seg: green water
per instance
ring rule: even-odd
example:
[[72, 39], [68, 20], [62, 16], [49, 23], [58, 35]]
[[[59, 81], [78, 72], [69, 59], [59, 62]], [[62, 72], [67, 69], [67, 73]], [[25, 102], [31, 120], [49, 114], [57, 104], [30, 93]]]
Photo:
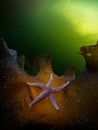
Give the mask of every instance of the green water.
[[[14, 4], [15, 0], [12, 5], [11, 3], [12, 2], [7, 0], [7, 4], [5, 0], [4, 3], [0, 4], [0, 17], [0, 36], [5, 38], [9, 47], [14, 49], [17, 50], [19, 55], [20, 55], [24, 54], [33, 64], [32, 59], [42, 53], [48, 53], [52, 58], [52, 65], [54, 70], [56, 74], [61, 74], [65, 71], [66, 66], [71, 65], [75, 66], [76, 74], [80, 74], [84, 69], [85, 63], [83, 57], [80, 55], [78, 53], [81, 46], [91, 44], [95, 44], [98, 39], [98, 11], [97, 7], [98, 1], [96, 0], [45, 0], [40, 1], [40, 4], [38, 1], [34, 6], [34, 3], [23, 4], [19, 5], [20, 4]], [[5, 11], [4, 9], [5, 6]]]

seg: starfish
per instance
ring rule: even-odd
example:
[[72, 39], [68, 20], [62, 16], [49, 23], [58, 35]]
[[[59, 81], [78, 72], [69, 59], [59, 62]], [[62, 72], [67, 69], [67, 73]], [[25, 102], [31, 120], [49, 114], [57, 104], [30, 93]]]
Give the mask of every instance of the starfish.
[[46, 86], [40, 83], [35, 83], [27, 82], [27, 84], [31, 86], [35, 86], [39, 87], [43, 90], [40, 95], [33, 100], [29, 105], [30, 107], [35, 104], [39, 102], [48, 96], [49, 96], [49, 98], [52, 104], [56, 110], [59, 110], [58, 104], [57, 106], [54, 96], [54, 93], [56, 93], [60, 91], [66, 87], [69, 83], [69, 81], [66, 81], [68, 82], [63, 85], [56, 88], [52, 88], [53, 79], [53, 75], [51, 72], [50, 78]]

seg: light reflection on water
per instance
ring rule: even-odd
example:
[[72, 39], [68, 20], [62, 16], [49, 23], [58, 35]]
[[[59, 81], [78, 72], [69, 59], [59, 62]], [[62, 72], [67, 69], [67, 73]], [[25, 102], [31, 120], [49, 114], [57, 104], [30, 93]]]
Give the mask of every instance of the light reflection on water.
[[[63, 21], [63, 27], [60, 25], [64, 31], [64, 33], [59, 33], [59, 39], [62, 37], [63, 37], [63, 43], [61, 38], [61, 44], [58, 43], [58, 47], [59, 49], [56, 49], [57, 52], [61, 54], [63, 58], [68, 59], [68, 62], [65, 62], [67, 63], [69, 62], [71, 64], [75, 62], [76, 70], [78, 70], [78, 71], [83, 69], [82, 66], [84, 66], [83, 59], [82, 60], [79, 58], [81, 57], [76, 54], [80, 47], [84, 45], [96, 44], [96, 42], [98, 39], [98, 10], [96, 5], [91, 3], [90, 1], [86, 2], [81, 0], [73, 0], [75, 1], [70, 0], [62, 1], [55, 2], [51, 9], [51, 12], [58, 17]], [[60, 53], [60, 47], [62, 50]], [[66, 25], [64, 25], [64, 20], [65, 22]], [[65, 37], [67, 38], [64, 39], [64, 37]], [[60, 28], [58, 31], [60, 30], [61, 32]], [[64, 36], [65, 34], [67, 36]], [[66, 51], [67, 49], [67, 52], [64, 52]], [[57, 44], [57, 43], [53, 43], [56, 44]], [[69, 29], [68, 27], [69, 25]], [[63, 36], [61, 36], [62, 34]], [[69, 31], [70, 30], [72, 31]], [[65, 51], [64, 50], [65, 48]], [[79, 63], [81, 64], [78, 64]]]

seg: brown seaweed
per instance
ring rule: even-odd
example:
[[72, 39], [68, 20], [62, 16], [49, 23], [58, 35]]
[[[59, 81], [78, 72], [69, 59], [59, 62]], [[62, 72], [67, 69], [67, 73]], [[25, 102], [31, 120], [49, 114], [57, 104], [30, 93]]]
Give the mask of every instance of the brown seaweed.
[[[73, 68], [71, 72], [69, 71], [61, 76], [56, 75], [53, 71], [51, 65], [50, 59], [47, 55], [43, 57], [42, 55], [37, 62], [39, 69], [39, 71], [37, 75], [33, 77], [28, 74], [22, 69], [20, 67], [17, 62], [12, 56], [9, 52], [9, 50], [4, 40], [2, 38], [0, 41], [0, 116], [1, 128], [4, 129], [9, 129], [13, 130], [18, 129], [22, 127], [28, 128], [30, 125], [33, 130], [33, 128], [37, 128], [41, 129], [37, 126], [41, 126], [46, 127], [44, 126], [51, 127], [57, 129], [84, 128], [93, 129], [91, 128], [97, 129], [98, 127], [98, 111], [97, 113], [98, 107], [98, 52], [98, 44], [95, 45], [85, 46], [80, 49], [81, 53], [84, 57], [86, 61], [86, 67], [84, 71], [79, 77], [75, 78], [74, 79], [75, 76], [73, 70]], [[55, 97], [60, 109], [59, 111], [56, 111], [52, 106], [48, 98], [45, 99], [39, 103], [31, 107], [29, 107], [29, 103], [41, 92], [41, 89], [36, 87], [31, 87], [27, 85], [27, 82], [39, 82], [45, 84], [46, 84], [49, 79], [51, 73], [55, 74], [54, 75], [54, 78], [53, 85], [55, 88], [70, 80], [70, 83], [67, 88], [66, 88], [58, 93], [55, 94]]]

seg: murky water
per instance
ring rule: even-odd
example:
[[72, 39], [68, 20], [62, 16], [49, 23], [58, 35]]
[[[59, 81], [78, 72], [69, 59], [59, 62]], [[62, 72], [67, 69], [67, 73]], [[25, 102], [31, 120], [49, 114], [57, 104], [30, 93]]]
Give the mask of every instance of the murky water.
[[[6, 40], [10, 48], [16, 49], [18, 52], [18, 54], [23, 54], [27, 56], [31, 60], [36, 56], [42, 53], [47, 53], [51, 55], [52, 57], [52, 62], [54, 71], [59, 74], [62, 74], [66, 67], [66, 66], [70, 65], [74, 65], [76, 69], [76, 73], [78, 74], [82, 72], [84, 68], [84, 61], [83, 57], [78, 54], [79, 48], [84, 45], [93, 44], [95, 44], [98, 39], [98, 11], [97, 4], [98, 4], [97, 0], [60, 0], [43, 0], [34, 4], [35, 3], [28, 3], [26, 7], [26, 4], [21, 3], [21, 7], [17, 3], [15, 7], [15, 3], [11, 4], [11, 1], [8, 0], [6, 4], [6, 0], [5, 3], [1, 4], [1, 11], [0, 15], [1, 19], [0, 24], [0, 36], [5, 37]], [[5, 10], [4, 12], [4, 8], [5, 6]]]

